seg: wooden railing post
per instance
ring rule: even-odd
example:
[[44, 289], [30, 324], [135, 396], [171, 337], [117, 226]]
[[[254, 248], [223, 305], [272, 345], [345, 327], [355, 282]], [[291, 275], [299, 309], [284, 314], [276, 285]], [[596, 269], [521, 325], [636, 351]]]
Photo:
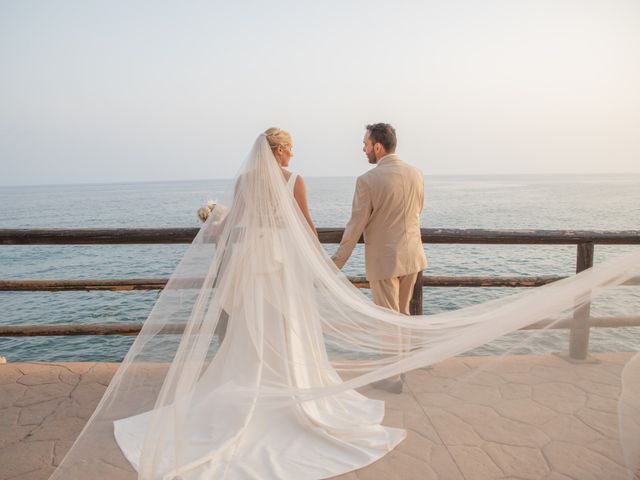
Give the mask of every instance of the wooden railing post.
[[412, 297], [410, 303], [410, 315], [423, 315], [423, 272], [419, 270], [417, 277], [416, 282], [414, 286]]
[[[588, 351], [590, 330], [589, 326], [590, 312], [590, 301], [574, 309], [572, 325], [570, 329], [569, 352], [569, 358], [577, 360], [583, 360], [587, 359]], [[594, 245], [591, 241], [586, 243], [578, 243], [577, 249], [576, 274], [593, 266], [594, 252]]]

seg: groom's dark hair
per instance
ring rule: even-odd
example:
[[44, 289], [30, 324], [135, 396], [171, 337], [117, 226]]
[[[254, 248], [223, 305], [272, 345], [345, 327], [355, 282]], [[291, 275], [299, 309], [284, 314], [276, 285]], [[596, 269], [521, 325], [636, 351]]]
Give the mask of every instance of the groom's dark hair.
[[373, 124], [367, 125], [366, 128], [369, 132], [370, 139], [375, 143], [380, 143], [388, 153], [394, 152], [397, 144], [396, 131], [390, 124], [382, 123]]

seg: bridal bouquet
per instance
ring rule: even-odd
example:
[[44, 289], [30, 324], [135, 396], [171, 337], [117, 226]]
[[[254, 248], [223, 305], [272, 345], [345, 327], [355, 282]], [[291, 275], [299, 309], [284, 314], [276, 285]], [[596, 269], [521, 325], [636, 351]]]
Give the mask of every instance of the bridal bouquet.
[[216, 211], [216, 218], [222, 216], [223, 212], [222, 206], [217, 205], [217, 200], [208, 200], [204, 205], [197, 210], [197, 217], [202, 223], [206, 222], [209, 217], [214, 210]]

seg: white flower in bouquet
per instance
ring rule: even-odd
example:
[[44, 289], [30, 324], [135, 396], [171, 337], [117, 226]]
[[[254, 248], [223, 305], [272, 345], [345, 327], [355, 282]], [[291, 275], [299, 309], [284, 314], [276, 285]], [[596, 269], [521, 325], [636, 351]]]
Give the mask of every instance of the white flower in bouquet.
[[208, 200], [204, 205], [197, 210], [197, 215], [199, 220], [203, 223], [207, 220], [211, 213], [216, 207], [216, 201], [212, 200]]
[[217, 204], [217, 200], [208, 200], [203, 206], [198, 209], [197, 214], [198, 219], [203, 223], [207, 221], [211, 213], [215, 211], [215, 219], [221, 218], [224, 212], [223, 206]]

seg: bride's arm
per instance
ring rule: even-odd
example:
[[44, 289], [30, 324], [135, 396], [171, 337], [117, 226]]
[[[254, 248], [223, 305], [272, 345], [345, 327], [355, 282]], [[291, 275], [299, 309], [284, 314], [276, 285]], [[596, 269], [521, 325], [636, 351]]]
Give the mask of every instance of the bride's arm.
[[310, 227], [316, 236], [317, 238], [317, 231], [309, 212], [307, 200], [306, 185], [302, 177], [299, 175], [295, 181], [294, 190], [294, 197], [303, 215], [307, 221]]

